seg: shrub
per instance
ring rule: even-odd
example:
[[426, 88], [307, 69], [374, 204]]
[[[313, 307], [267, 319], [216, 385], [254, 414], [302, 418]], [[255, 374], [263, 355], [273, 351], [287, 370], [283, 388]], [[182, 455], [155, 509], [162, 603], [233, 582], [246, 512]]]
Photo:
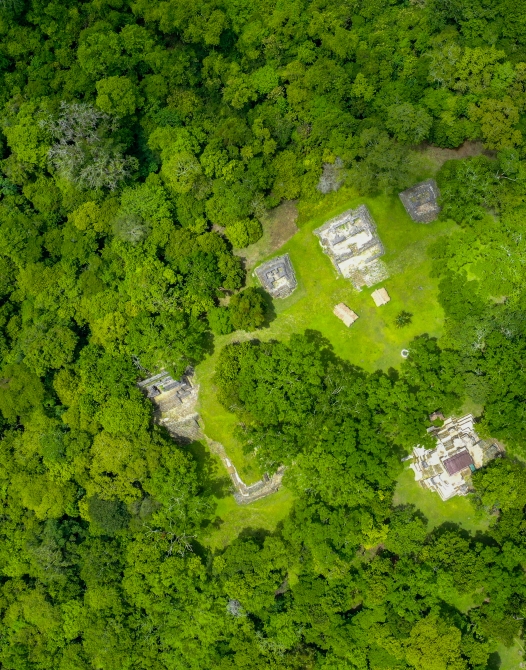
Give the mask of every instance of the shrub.
[[405, 326], [410, 324], [412, 321], [413, 314], [403, 310], [396, 316], [395, 321], [397, 328], [401, 328]]
[[262, 227], [258, 220], [252, 219], [245, 219], [247, 220], [238, 221], [226, 227], [226, 235], [234, 248], [242, 248], [254, 243], [262, 237]]

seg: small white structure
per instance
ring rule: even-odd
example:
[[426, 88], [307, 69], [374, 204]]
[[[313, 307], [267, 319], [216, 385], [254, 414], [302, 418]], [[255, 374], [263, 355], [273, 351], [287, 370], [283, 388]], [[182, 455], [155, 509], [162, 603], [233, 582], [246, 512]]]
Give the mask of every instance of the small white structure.
[[441, 427], [431, 426], [427, 431], [436, 438], [436, 446], [433, 450], [418, 446], [414, 447], [412, 455], [413, 463], [409, 466], [415, 472], [415, 480], [419, 482], [422, 487], [438, 493], [442, 500], [447, 500], [457, 495], [466, 495], [470, 490], [471, 474], [504, 450], [495, 440], [480, 440], [474, 429], [474, 419], [470, 413], [458, 419], [451, 417], [447, 418]]
[[371, 295], [376, 305], [377, 306], [381, 306], [388, 303], [390, 301], [390, 297], [386, 289], [382, 287], [382, 288], [375, 290]]
[[318, 237], [324, 252], [328, 254], [339, 273], [344, 277], [350, 279], [357, 290], [361, 290], [363, 286], [372, 286], [388, 277], [388, 272], [380, 258], [385, 252], [382, 244], [377, 234], [375, 224], [366, 206], [362, 205], [354, 210], [348, 210], [339, 216], [332, 219], [319, 228], [313, 231]]
[[333, 312], [348, 328], [359, 318], [357, 314], [353, 311], [346, 305], [343, 303], [339, 303], [334, 307]]
[[407, 359], [409, 355], [410, 351], [406, 349], [402, 349], [401, 352], [401, 354], [402, 358]]

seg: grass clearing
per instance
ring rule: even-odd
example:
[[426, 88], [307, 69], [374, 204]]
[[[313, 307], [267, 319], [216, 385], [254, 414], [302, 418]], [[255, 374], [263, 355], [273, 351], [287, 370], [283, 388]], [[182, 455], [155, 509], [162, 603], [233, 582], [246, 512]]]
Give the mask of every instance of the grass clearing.
[[487, 530], [491, 522], [491, 518], [487, 515], [478, 513], [472, 505], [468, 496], [457, 496], [446, 501], [441, 500], [438, 494], [424, 489], [415, 481], [413, 471], [406, 467], [399, 477], [393, 503], [394, 505], [413, 504], [423, 513], [428, 520], [430, 530], [444, 523], [452, 523], [457, 524], [467, 531], [475, 532], [479, 531], [483, 532]]
[[265, 258], [279, 249], [290, 239], [295, 235], [298, 230], [296, 223], [298, 216], [298, 210], [295, 201], [285, 201], [277, 207], [266, 213], [262, 219], [263, 235], [259, 241], [246, 248], [240, 249], [234, 252], [244, 260], [246, 268], [249, 272]]
[[293, 502], [293, 496], [290, 490], [282, 486], [279, 491], [265, 498], [245, 506], [239, 506], [235, 501], [232, 495], [217, 500], [216, 521], [209, 528], [209, 532], [203, 539], [210, 548], [214, 550], [223, 549], [227, 546], [243, 532], [265, 531], [271, 533], [275, 531], [279, 523], [288, 516]]
[[[399, 367], [401, 360], [400, 353], [415, 336], [425, 333], [439, 338], [443, 328], [443, 312], [437, 300], [437, 281], [430, 277], [431, 263], [427, 255], [427, 248], [438, 236], [449, 234], [457, 227], [453, 222], [415, 223], [409, 218], [397, 196], [359, 197], [351, 190], [343, 188], [311, 206], [309, 219], [307, 205], [302, 204], [298, 221], [299, 230], [290, 240], [268, 257], [289, 253], [298, 281], [298, 287], [289, 298], [273, 301], [276, 316], [267, 327], [254, 333], [239, 332], [215, 338], [215, 352], [196, 368], [196, 377], [201, 386], [199, 410], [207, 435], [223, 444], [240, 475], [248, 484], [257, 481], [262, 474], [254, 460], [245, 456], [234, 434], [237, 418], [218, 404], [212, 379], [218, 353], [227, 343], [255, 338], [286, 340], [292, 334], [311, 329], [318, 331], [330, 341], [337, 355], [369, 371]], [[339, 276], [330, 259], [323, 251], [312, 231], [330, 218], [363, 203], [369, 207], [386, 251], [384, 258], [391, 276], [378, 286], [357, 292], [349, 281]], [[344, 302], [359, 315], [358, 321], [349, 328], [333, 315], [332, 310], [338, 302]], [[392, 300], [386, 305], [376, 308], [370, 293], [379, 286], [385, 286]], [[402, 309], [413, 314], [412, 324], [400, 329], [395, 328], [395, 318]], [[248, 284], [257, 285], [256, 277], [249, 275]]]
[[506, 647], [502, 644], [499, 645], [496, 651], [490, 657], [490, 661], [488, 665], [488, 670], [518, 670], [522, 667], [525, 667], [522, 664], [524, 660], [524, 648], [520, 640], [516, 640], [515, 644], [511, 647]]

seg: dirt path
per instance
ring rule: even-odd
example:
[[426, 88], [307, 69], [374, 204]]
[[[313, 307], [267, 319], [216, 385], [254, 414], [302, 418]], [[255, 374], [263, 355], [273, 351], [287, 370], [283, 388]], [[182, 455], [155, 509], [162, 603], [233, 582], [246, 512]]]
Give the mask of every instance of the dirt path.
[[421, 152], [435, 164], [438, 170], [447, 160], [459, 159], [477, 156], [483, 154], [491, 158], [495, 157], [496, 153], [485, 149], [483, 143], [479, 141], [466, 141], [460, 146], [454, 149], [442, 148], [434, 146], [424, 143], [416, 148]]

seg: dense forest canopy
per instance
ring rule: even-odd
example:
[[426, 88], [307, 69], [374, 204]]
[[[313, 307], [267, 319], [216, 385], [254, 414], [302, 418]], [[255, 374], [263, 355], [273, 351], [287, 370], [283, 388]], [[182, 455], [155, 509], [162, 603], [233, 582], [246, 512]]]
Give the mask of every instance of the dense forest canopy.
[[[521, 635], [526, 614], [526, 473], [521, 460], [526, 454], [526, 265], [526, 4], [520, 0], [137, 0], [0, 0], [0, 665], [8, 670], [170, 669], [480, 670], [495, 667], [497, 646], [511, 647]], [[247, 528], [225, 548], [212, 551], [205, 539], [216, 518], [214, 488], [202, 465], [153, 421], [151, 405], [135, 385], [142, 372], [165, 369], [178, 376], [210, 355], [216, 336], [264, 326], [268, 304], [261, 291], [246, 285], [246, 272], [237, 250], [261, 239], [263, 214], [286, 199], [319, 199], [320, 177], [332, 168], [361, 195], [393, 194], [415, 182], [423, 170], [421, 143], [454, 150], [466, 141], [483, 141], [484, 154], [446, 162], [438, 174], [443, 217], [459, 224], [453, 234], [438, 239], [430, 249], [447, 325], [441, 341], [420, 335], [399, 371], [368, 373], [341, 359], [318, 332], [297, 333], [288, 341], [232, 343], [220, 352], [214, 379], [220, 402], [237, 415], [239, 439], [269, 473], [287, 464], [286, 483], [295, 496], [292, 511], [273, 533]], [[401, 459], [417, 442], [428, 445], [429, 412], [458, 413], [466, 400], [484, 407], [478, 431], [506, 442], [508, 455], [474, 474], [473, 506], [490, 520], [486, 532], [474, 534], [450, 523], [432, 529], [415, 506], [392, 504]]]

